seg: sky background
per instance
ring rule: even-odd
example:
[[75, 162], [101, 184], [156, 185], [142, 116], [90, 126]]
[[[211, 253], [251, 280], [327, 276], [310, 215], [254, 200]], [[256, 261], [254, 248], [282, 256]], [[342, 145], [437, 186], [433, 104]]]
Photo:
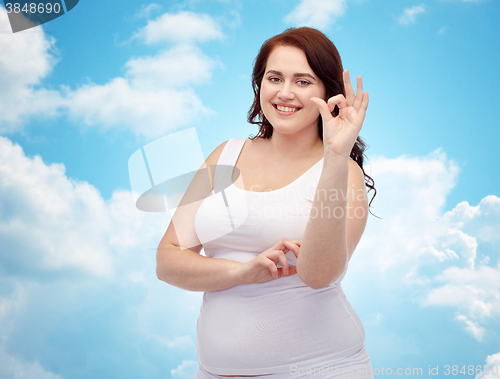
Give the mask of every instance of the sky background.
[[500, 365], [500, 203], [497, 150], [500, 134], [499, 101], [500, 3], [496, 0], [471, 1], [453, 0], [315, 0], [145, 2], [128, 0], [103, 2], [81, 1], [70, 13], [47, 24], [12, 35], [5, 8], [0, 6], [0, 378], [46, 379], [113, 378], [193, 378], [197, 368], [195, 330], [203, 293], [180, 290], [157, 280], [155, 272], [155, 250], [169, 223], [169, 215], [142, 212], [135, 208], [128, 172], [128, 158], [145, 144], [177, 131], [195, 127], [204, 157], [228, 138], [256, 135], [257, 129], [245, 121], [253, 97], [250, 82], [253, 59], [264, 41], [291, 26], [312, 26], [320, 29], [335, 43], [352, 78], [362, 74], [365, 89], [371, 93], [367, 116], [360, 134], [368, 145], [366, 167], [378, 191], [371, 211], [382, 219], [370, 216], [364, 235], [352, 259], [343, 284], [344, 292], [365, 325], [367, 347], [374, 369], [423, 368], [423, 376], [438, 365], [438, 377], [445, 377], [445, 365], [467, 366], [465, 377], [484, 378], [469, 371], [469, 366]]

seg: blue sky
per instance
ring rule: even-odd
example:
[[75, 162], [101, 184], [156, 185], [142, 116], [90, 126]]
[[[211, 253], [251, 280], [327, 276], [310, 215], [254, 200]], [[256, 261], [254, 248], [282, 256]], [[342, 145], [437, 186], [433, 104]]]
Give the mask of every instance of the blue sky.
[[361, 136], [369, 146], [367, 168], [379, 190], [371, 210], [383, 220], [370, 216], [365, 234], [353, 257], [342, 286], [366, 329], [366, 344], [374, 368], [422, 368], [425, 377], [429, 367], [439, 366], [439, 377], [445, 377], [444, 365], [500, 365], [500, 199], [496, 149], [500, 134], [499, 101], [500, 3], [493, 0], [474, 1], [316, 0], [145, 2], [124, 0], [120, 2], [81, 2], [71, 12], [45, 25], [12, 35], [4, 7], [0, 12], [0, 378], [192, 378], [196, 370], [195, 329], [202, 294], [181, 290], [156, 280], [154, 251], [170, 220], [166, 214], [143, 213], [134, 207], [128, 172], [128, 157], [147, 143], [174, 132], [195, 127], [204, 157], [225, 140], [256, 134], [256, 128], [246, 123], [246, 113], [252, 101], [250, 78], [253, 59], [263, 41], [290, 26], [306, 25], [320, 28], [335, 43], [352, 78], [360, 74], [371, 98]]

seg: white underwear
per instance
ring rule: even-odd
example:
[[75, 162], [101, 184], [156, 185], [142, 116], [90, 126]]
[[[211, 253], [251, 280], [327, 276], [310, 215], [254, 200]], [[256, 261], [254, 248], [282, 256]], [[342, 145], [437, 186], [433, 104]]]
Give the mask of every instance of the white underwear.
[[[335, 365], [328, 362], [319, 365], [313, 369], [301, 369], [299, 365], [289, 367], [291, 371], [287, 373], [253, 376], [244, 376], [230, 377], [233, 379], [253, 379], [251, 378], [268, 379], [373, 379], [373, 372], [370, 359], [364, 345], [362, 349], [351, 357], [354, 363]], [[228, 379], [227, 377], [210, 373], [200, 365], [197, 373], [194, 379]]]

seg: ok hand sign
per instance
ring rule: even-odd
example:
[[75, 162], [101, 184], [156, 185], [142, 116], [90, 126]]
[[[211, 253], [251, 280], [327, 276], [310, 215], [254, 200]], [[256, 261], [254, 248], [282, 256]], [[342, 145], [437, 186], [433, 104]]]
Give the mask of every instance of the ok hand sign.
[[[355, 95], [350, 79], [348, 70], [344, 70], [343, 75], [346, 97], [341, 94], [332, 97], [328, 100], [328, 104], [322, 99], [316, 97], [310, 98], [317, 106], [322, 117], [323, 127], [323, 141], [325, 152], [325, 156], [330, 155], [348, 158], [354, 145], [363, 123], [369, 100], [368, 96], [368, 92], [363, 93], [362, 82], [361, 75], [357, 79], [357, 92]], [[336, 104], [340, 111], [338, 117], [333, 117], [331, 113], [334, 109]]]

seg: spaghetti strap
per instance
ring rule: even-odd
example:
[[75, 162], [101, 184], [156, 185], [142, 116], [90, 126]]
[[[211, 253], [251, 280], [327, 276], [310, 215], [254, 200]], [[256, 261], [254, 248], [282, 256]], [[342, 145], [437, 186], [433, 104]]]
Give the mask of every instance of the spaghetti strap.
[[234, 165], [235, 164], [245, 142], [248, 138], [233, 138], [228, 140], [221, 154], [217, 163], [219, 165]]
[[220, 156], [215, 169], [214, 180], [214, 192], [217, 193], [223, 190], [232, 184], [232, 175], [234, 167], [239, 156], [243, 146], [247, 139], [248, 138], [233, 138], [228, 140]]

